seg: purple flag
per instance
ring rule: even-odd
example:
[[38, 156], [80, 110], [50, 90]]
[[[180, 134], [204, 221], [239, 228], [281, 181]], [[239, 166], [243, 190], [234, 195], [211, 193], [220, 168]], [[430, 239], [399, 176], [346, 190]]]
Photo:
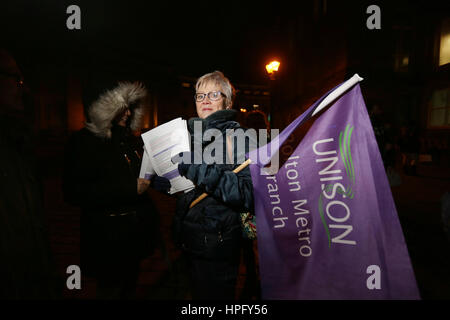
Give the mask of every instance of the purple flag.
[[320, 99], [292, 123], [269, 144], [248, 154], [252, 162], [250, 166], [254, 188], [255, 206], [262, 293], [263, 299], [420, 299], [415, 278], [385, 171], [358, 83], [350, 89], [316, 119], [301, 141], [296, 141], [287, 159], [275, 175], [264, 175], [260, 172], [266, 164], [259, 155], [277, 151], [272, 149], [274, 144], [281, 146], [279, 155], [283, 158], [283, 144], [293, 132], [310, 118], [319, 104], [328, 94]]

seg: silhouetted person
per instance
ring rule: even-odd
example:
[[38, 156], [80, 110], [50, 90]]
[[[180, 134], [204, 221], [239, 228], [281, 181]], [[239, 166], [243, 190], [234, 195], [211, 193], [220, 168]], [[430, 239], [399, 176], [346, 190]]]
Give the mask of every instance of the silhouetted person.
[[23, 98], [25, 86], [21, 72], [17, 66], [15, 61], [7, 51], [0, 49], [0, 196], [0, 299], [45, 299], [57, 297], [56, 275], [52, 258], [43, 216], [43, 194], [33, 151], [31, 126], [26, 116], [27, 111]]
[[[241, 298], [246, 300], [253, 299], [260, 299], [261, 295], [260, 280], [258, 274], [257, 258], [255, 252], [255, 239], [248, 238], [244, 237], [243, 244], [243, 259], [246, 270], [246, 277], [241, 295]], [[243, 126], [248, 129], [255, 129], [258, 138], [262, 138], [259, 135], [259, 130], [263, 129], [267, 131], [267, 141], [258, 141], [258, 147], [262, 146], [269, 142], [270, 142], [270, 126], [266, 114], [259, 110], [255, 110], [248, 112], [245, 116]], [[257, 223], [254, 219], [250, 222]]]
[[244, 120], [243, 126], [247, 128], [250, 128], [255, 129], [257, 134], [258, 134], [260, 129], [264, 129], [267, 130], [268, 134], [270, 133], [270, 126], [267, 117], [265, 113], [259, 110], [254, 110], [247, 113], [246, 114]]
[[396, 152], [395, 145], [395, 139], [394, 130], [391, 122], [388, 117], [384, 114], [383, 110], [375, 103], [370, 111], [370, 118], [380, 153], [383, 163], [388, 179], [390, 186], [396, 186], [401, 184], [401, 179], [400, 175], [396, 172], [395, 167]]
[[386, 162], [386, 149], [387, 141], [386, 126], [385, 124], [386, 120], [383, 115], [383, 110], [376, 104], [374, 104], [370, 112], [370, 118], [378, 146], [385, 168], [387, 167]]
[[135, 298], [140, 262], [153, 252], [157, 239], [159, 224], [158, 213], [147, 192], [150, 181], [138, 178], [141, 163], [140, 154], [143, 142], [131, 133], [140, 130], [146, 91], [140, 84], [126, 82], [120, 83], [99, 78], [96, 82], [92, 80], [83, 90], [83, 101], [87, 110], [87, 120], [85, 128], [73, 134], [66, 148], [64, 176], [63, 184], [65, 200], [70, 203], [81, 207], [81, 270], [83, 274], [93, 277], [97, 280], [97, 297], [101, 299], [126, 299]]
[[404, 173], [411, 175], [416, 175], [416, 167], [418, 159], [419, 147], [419, 140], [415, 126], [411, 125], [405, 125], [400, 128], [400, 135], [397, 143], [401, 153], [402, 157], [402, 162]]

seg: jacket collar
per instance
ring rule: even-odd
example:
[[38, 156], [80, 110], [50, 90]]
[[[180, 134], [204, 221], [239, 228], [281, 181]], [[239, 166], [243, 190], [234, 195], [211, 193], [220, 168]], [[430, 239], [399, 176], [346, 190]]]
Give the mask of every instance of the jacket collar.
[[216, 127], [216, 126], [225, 122], [231, 121], [235, 120], [237, 115], [237, 111], [232, 109], [223, 109], [225, 110], [220, 110], [215, 112], [204, 119], [197, 117], [190, 118], [188, 121], [188, 127], [190, 132], [194, 132], [194, 123], [198, 121], [202, 122], [202, 129], [205, 130], [212, 127]]

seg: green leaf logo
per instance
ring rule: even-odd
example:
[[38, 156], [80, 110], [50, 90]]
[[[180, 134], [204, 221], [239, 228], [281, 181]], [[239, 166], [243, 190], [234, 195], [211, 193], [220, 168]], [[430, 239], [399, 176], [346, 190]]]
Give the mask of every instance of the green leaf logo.
[[[342, 161], [345, 167], [346, 171], [347, 178], [350, 185], [346, 187], [345, 191], [340, 188], [336, 191], [341, 195], [343, 195], [345, 198], [354, 199], [353, 187], [355, 183], [355, 176], [350, 144], [351, 144], [351, 137], [354, 127], [347, 125], [344, 132], [341, 131], [339, 135], [339, 147]], [[325, 230], [328, 238], [328, 244], [331, 249], [331, 237], [327, 223], [325, 217], [323, 205], [323, 201], [324, 193], [329, 191], [333, 188], [334, 184], [330, 184], [325, 186], [319, 198], [319, 213]]]

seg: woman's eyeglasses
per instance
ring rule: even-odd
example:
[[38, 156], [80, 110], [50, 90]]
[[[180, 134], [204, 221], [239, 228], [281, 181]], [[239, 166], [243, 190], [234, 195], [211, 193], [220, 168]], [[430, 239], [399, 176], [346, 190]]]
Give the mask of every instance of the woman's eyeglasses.
[[220, 99], [223, 95], [225, 98], [225, 96], [222, 92], [218, 91], [211, 91], [213, 92], [205, 93], [196, 93], [194, 96], [195, 100], [198, 102], [200, 102], [204, 100], [206, 96], [212, 101], [216, 101]]

